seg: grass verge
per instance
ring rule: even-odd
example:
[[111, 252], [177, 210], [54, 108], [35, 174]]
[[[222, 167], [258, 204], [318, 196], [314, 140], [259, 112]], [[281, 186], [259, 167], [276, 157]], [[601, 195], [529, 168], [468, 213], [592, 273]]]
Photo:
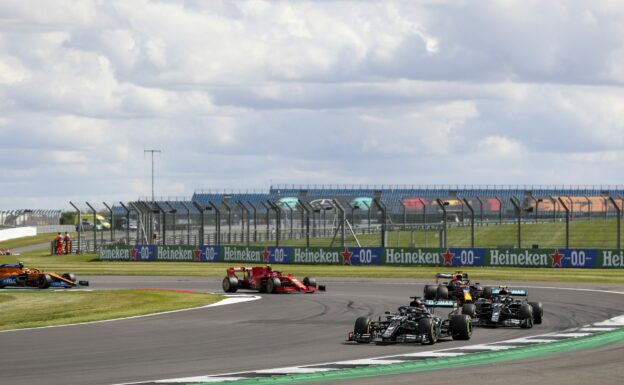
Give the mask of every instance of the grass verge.
[[7, 290], [0, 293], [0, 303], [3, 308], [12, 310], [0, 312], [0, 330], [5, 330], [78, 323], [128, 317], [189, 308], [207, 305], [218, 301], [222, 297], [217, 295], [193, 292], [185, 292], [169, 290], [146, 290], [135, 289], [131, 290], [65, 291], [45, 291]]
[[[97, 255], [48, 256], [36, 254], [30, 254], [22, 256], [4, 256], [1, 263], [11, 263], [21, 260], [29, 267], [36, 267], [59, 273], [72, 272], [81, 275], [147, 275], [223, 277], [227, 267], [238, 265], [256, 265], [258, 264], [225, 263], [163, 262], [104, 262], [97, 260]], [[473, 281], [548, 281], [617, 284], [624, 284], [624, 276], [621, 269], [563, 269], [541, 268], [485, 267], [465, 267], [461, 269], [469, 273]], [[432, 279], [437, 272], [451, 272], [456, 268], [444, 267], [392, 266], [353, 266], [331, 265], [277, 265], [273, 268], [299, 276], [363, 278], [373, 278]]]

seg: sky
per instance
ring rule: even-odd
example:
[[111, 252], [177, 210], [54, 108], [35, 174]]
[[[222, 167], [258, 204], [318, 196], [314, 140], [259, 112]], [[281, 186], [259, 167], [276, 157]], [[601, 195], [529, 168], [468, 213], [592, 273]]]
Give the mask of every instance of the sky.
[[0, 11], [0, 210], [24, 208], [67, 209], [70, 201], [115, 202], [151, 196], [151, 155], [144, 150], [159, 149], [154, 158], [155, 196], [187, 198], [200, 189], [268, 189], [271, 184], [490, 184], [577, 184], [588, 185], [623, 184], [621, 166], [624, 156], [624, 4], [619, 0], [510, 0], [340, 1], [100, 0], [1, 0]]

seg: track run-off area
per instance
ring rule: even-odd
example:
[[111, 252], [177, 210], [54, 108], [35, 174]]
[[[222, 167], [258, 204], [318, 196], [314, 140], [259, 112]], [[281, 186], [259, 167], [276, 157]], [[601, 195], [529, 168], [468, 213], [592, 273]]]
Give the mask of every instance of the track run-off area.
[[[416, 344], [379, 345], [347, 343], [345, 339], [357, 317], [363, 315], [374, 318], [409, 302], [409, 296], [422, 295], [425, 280], [355, 279], [334, 279], [318, 281], [327, 285], [327, 292], [307, 295], [261, 295], [258, 300], [120, 320], [59, 327], [13, 331], [0, 333], [0, 343], [5, 353], [1, 362], [4, 382], [16, 385], [37, 383], [56, 384], [123, 384], [127, 383], [164, 384], [210, 383], [233, 379], [239, 383], [406, 383], [444, 378], [448, 371], [457, 374], [473, 371], [475, 381], [462, 377], [462, 383], [484, 383], [477, 365], [497, 365], [490, 370], [537, 360], [525, 368], [525, 373], [531, 373], [536, 365], [544, 365], [543, 355], [551, 362], [564, 358], [569, 372], [575, 361], [605, 363], [611, 357], [624, 357], [621, 332], [624, 322], [624, 290], [618, 285], [560, 284], [537, 282], [504, 282], [510, 286], [529, 288], [529, 299], [544, 303], [544, 322], [530, 329], [508, 328], [475, 328], [470, 341], [441, 341], [431, 346]], [[212, 278], [90, 276], [91, 289], [132, 288], [156, 288], [185, 289], [221, 293], [221, 279]], [[618, 384], [622, 373], [615, 366], [611, 369], [601, 368], [600, 377]], [[531, 375], [521, 382], [523, 371], [516, 366], [519, 375], [514, 383], [540, 383]], [[614, 341], [619, 344], [616, 354], [600, 351]], [[484, 285], [498, 285], [502, 282], [480, 282]], [[566, 379], [565, 374], [559, 373], [558, 379]], [[576, 376], [564, 383], [575, 383]]]

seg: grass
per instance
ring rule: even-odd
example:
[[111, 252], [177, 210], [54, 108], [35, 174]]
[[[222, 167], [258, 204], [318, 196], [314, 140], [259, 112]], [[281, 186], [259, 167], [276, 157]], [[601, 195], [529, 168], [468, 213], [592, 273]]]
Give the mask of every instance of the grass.
[[[47, 243], [48, 245], [45, 250], [49, 250], [49, 245], [54, 239], [57, 233], [46, 233], [33, 236], [23, 237], [0, 242], [0, 249], [11, 249], [38, 244]], [[73, 240], [77, 237], [77, 233], [69, 233]]]
[[[104, 262], [97, 259], [96, 254], [77, 256], [24, 256], [20, 258], [27, 266], [38, 267], [49, 271], [93, 275], [149, 275], [223, 277], [227, 268], [233, 265], [244, 265], [235, 263], [158, 262], [133, 262], [127, 261]], [[539, 268], [487, 267], [466, 267], [461, 269], [470, 273], [473, 280], [551, 281], [597, 283], [624, 284], [624, 275], [621, 269], [561, 269]], [[331, 265], [277, 265], [273, 268], [292, 273], [299, 277], [307, 276], [322, 277], [371, 278], [432, 279], [437, 272], [450, 271], [454, 268], [442, 267], [392, 266], [353, 266]], [[5, 257], [4, 263], [16, 262], [18, 257]]]
[[4, 330], [76, 323], [112, 319], [202, 306], [218, 301], [221, 297], [217, 295], [192, 292], [181, 292], [170, 290], [135, 290], [61, 291], [46, 291], [6, 290], [0, 294], [0, 303], [4, 309], [11, 309], [0, 313], [0, 330]]

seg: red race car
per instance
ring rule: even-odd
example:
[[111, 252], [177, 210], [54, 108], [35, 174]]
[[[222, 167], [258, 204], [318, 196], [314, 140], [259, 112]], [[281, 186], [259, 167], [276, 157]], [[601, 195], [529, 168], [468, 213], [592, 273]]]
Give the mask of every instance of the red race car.
[[257, 290], [260, 292], [275, 293], [314, 293], [318, 290], [325, 291], [325, 286], [320, 284], [317, 288], [316, 279], [305, 277], [302, 282], [290, 274], [285, 275], [279, 271], [274, 271], [271, 266], [262, 266], [258, 267], [231, 267], [227, 269], [227, 276], [223, 279], [222, 286], [224, 291], [228, 293], [234, 293], [240, 288], [244, 289]]

